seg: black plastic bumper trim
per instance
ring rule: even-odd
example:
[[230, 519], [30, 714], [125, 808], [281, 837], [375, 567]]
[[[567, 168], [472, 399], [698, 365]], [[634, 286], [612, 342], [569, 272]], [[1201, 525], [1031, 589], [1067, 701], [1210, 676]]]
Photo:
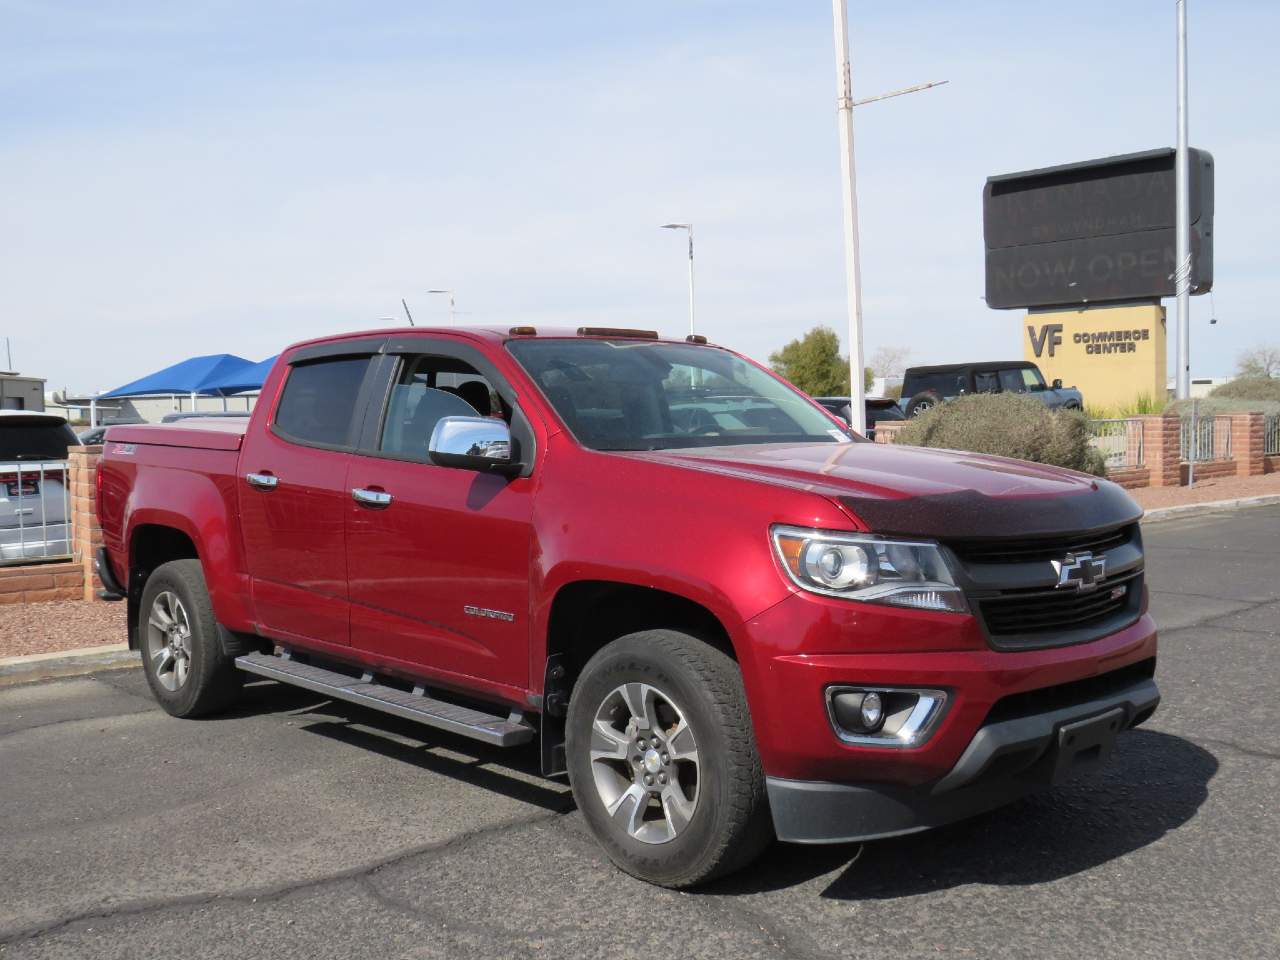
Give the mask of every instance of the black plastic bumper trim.
[[[864, 841], [919, 832], [993, 809], [1050, 785], [1069, 766], [1056, 761], [1056, 735], [1066, 725], [1114, 715], [1123, 717], [1117, 733], [1148, 717], [1160, 700], [1155, 681], [1147, 680], [1109, 696], [1043, 713], [983, 726], [950, 772], [934, 784], [909, 788], [878, 784], [853, 784], [768, 778], [766, 784], [777, 839], [796, 843], [821, 844]], [[1015, 763], [1014, 767], [999, 762], [1007, 757]]]
[[103, 585], [103, 589], [98, 591], [96, 595], [102, 600], [115, 601], [125, 599], [126, 591], [117, 580], [111, 567], [109, 557], [105, 547], [100, 547], [95, 553], [94, 568]]

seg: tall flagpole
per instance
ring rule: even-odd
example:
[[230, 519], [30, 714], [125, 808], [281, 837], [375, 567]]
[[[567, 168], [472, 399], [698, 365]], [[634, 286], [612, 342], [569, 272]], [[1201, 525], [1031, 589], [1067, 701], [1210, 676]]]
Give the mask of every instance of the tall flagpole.
[[846, 0], [833, 0], [833, 11], [837, 76], [837, 96], [846, 261], [846, 281], [849, 319], [850, 415], [852, 428], [860, 434], [866, 433], [864, 367], [860, 274], [859, 241], [853, 130], [853, 107], [850, 56], [847, 23]]
[[1192, 269], [1190, 243], [1187, 49], [1186, 0], [1176, 0], [1177, 28], [1177, 138], [1175, 164], [1176, 219], [1176, 263], [1174, 275], [1176, 302], [1176, 398], [1186, 400], [1190, 395], [1190, 310], [1189, 301]]

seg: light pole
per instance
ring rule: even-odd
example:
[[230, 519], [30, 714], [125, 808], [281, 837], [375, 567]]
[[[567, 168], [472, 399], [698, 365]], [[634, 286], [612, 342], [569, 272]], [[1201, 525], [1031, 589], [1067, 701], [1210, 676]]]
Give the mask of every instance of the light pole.
[[451, 327], [455, 325], [455, 292], [450, 289], [431, 289], [426, 292], [430, 294], [447, 295], [449, 308], [449, 323]]
[[851, 425], [857, 433], [866, 434], [864, 369], [865, 368], [862, 327], [861, 286], [856, 181], [853, 129], [853, 107], [937, 86], [947, 81], [930, 82], [859, 101], [852, 99], [851, 70], [847, 20], [847, 0], [833, 0], [837, 86], [837, 100], [842, 188], [844, 204], [844, 232], [846, 256], [846, 278], [849, 321], [849, 352], [851, 407]]
[[1176, 264], [1174, 275], [1176, 302], [1176, 325], [1177, 329], [1176, 352], [1176, 397], [1186, 400], [1190, 395], [1189, 301], [1192, 267], [1191, 261], [1189, 211], [1188, 98], [1186, 0], [1177, 0], [1177, 136], [1175, 160], [1176, 226], [1175, 234]]
[[689, 313], [689, 332], [692, 336], [695, 332], [695, 293], [693, 225], [689, 223], [668, 223], [660, 226], [664, 229], [686, 230], [688, 234], [688, 291]]

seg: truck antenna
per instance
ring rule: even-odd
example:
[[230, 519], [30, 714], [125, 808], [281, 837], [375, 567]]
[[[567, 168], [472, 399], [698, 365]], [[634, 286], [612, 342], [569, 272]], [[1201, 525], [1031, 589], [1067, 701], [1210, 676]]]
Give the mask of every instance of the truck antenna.
[[406, 301], [403, 297], [402, 300], [402, 305], [410, 326], [415, 326], [414, 321]]

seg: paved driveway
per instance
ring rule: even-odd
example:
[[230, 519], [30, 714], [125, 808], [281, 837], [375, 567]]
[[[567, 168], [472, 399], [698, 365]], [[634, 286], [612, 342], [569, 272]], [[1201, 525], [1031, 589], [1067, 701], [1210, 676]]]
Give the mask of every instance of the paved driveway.
[[695, 893], [673, 894], [625, 878], [598, 854], [563, 786], [537, 778], [533, 753], [501, 753], [266, 683], [254, 686], [243, 708], [231, 718], [180, 723], [157, 710], [136, 669], [0, 690], [0, 957], [146, 958], [643, 957], [1029, 957], [1280, 957], [1280, 508], [1259, 508], [1227, 517], [1155, 525], [1146, 532], [1154, 610], [1164, 630], [1159, 672], [1165, 703], [1148, 727], [1123, 737], [1113, 764], [1097, 777], [971, 821], [917, 837], [835, 848], [776, 847], [749, 873]]

